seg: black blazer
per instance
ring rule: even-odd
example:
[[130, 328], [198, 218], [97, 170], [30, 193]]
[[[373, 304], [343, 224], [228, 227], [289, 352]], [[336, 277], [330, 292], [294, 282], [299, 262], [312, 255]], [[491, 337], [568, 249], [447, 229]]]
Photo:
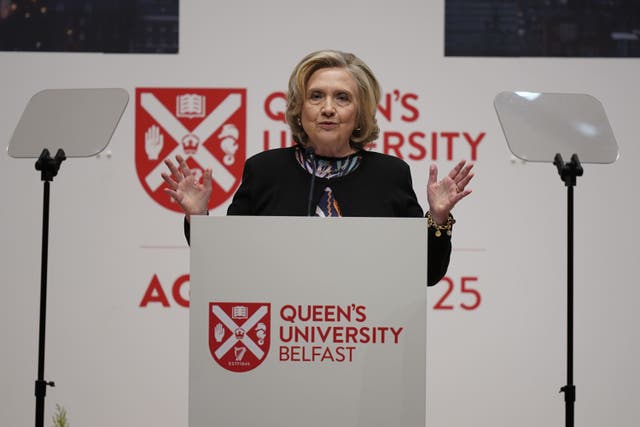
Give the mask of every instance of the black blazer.
[[[312, 206], [315, 208], [325, 187], [330, 186], [344, 216], [351, 217], [423, 217], [423, 211], [418, 202], [413, 187], [409, 166], [403, 161], [395, 157], [365, 150], [360, 152], [362, 160], [358, 168], [344, 176], [330, 179], [316, 178]], [[295, 147], [264, 151], [251, 157], [245, 163], [242, 181], [227, 211], [227, 215], [306, 216], [311, 178], [310, 174], [300, 166], [295, 156]], [[437, 238], [430, 228], [428, 236], [428, 285], [435, 285], [445, 274], [449, 264], [451, 249], [450, 236], [444, 234]], [[185, 235], [189, 241], [189, 224], [185, 219]]]

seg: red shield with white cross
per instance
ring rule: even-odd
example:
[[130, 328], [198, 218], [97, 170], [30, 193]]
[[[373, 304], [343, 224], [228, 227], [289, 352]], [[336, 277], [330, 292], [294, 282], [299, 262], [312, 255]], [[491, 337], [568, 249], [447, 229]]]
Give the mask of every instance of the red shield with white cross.
[[270, 342], [270, 303], [249, 303], [243, 302], [231, 303], [209, 302], [209, 346], [211, 355], [221, 367], [234, 372], [244, 372], [254, 369], [264, 361], [269, 350]]
[[176, 212], [182, 212], [181, 208], [162, 190], [168, 186], [162, 179], [161, 172], [169, 172], [163, 162], [168, 157], [175, 163], [175, 155], [181, 155], [200, 179], [205, 168], [212, 169], [213, 192], [208, 207], [212, 209], [225, 202], [234, 192], [239, 185], [246, 156], [246, 89], [196, 88], [136, 88], [135, 165], [140, 182], [150, 196], [161, 205]]

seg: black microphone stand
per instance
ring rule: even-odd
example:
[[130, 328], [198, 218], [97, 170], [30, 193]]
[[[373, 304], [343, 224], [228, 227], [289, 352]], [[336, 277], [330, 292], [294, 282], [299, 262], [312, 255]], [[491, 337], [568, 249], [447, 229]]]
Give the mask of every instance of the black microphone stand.
[[572, 154], [570, 162], [565, 163], [559, 153], [554, 156], [554, 163], [562, 180], [567, 188], [567, 302], [567, 384], [559, 390], [565, 394], [565, 411], [566, 427], [574, 427], [574, 420], [576, 393], [576, 389], [573, 383], [573, 257], [573, 218], [574, 214], [573, 191], [576, 184], [576, 176], [583, 176], [583, 169], [578, 158], [577, 154]]
[[315, 189], [315, 184], [317, 164], [316, 161], [315, 153], [313, 148], [309, 146], [305, 148], [305, 156], [310, 159], [312, 165], [312, 169], [309, 194], [308, 195], [307, 212], [307, 216], [313, 216], [312, 208], [313, 200]]
[[38, 376], [35, 382], [36, 410], [35, 408], [35, 427], [43, 427], [44, 423], [44, 407], [46, 391], [47, 386], [56, 386], [53, 381], [48, 382], [44, 380], [45, 344], [46, 312], [47, 282], [48, 249], [49, 217], [50, 183], [57, 174], [61, 164], [66, 158], [64, 151], [60, 148], [53, 159], [50, 156], [48, 149], [44, 149], [35, 164], [36, 170], [41, 171], [41, 179], [44, 183], [43, 206], [41, 276], [40, 307], [39, 330], [38, 367]]

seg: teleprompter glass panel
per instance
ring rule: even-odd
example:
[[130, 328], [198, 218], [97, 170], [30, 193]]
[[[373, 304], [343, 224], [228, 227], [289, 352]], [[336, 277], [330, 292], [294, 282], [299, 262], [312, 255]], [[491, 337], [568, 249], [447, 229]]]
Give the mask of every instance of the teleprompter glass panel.
[[22, 158], [38, 158], [45, 147], [53, 157], [59, 149], [63, 149], [67, 157], [89, 157], [101, 152], [107, 145], [127, 105], [129, 96], [126, 90], [115, 88], [105, 89], [50, 89], [39, 92], [30, 99], [20, 119], [9, 144], [8, 153], [11, 157]]
[[573, 154], [577, 154], [581, 163], [614, 163], [619, 155], [617, 143], [602, 104], [595, 97], [585, 94], [543, 93], [519, 91], [517, 92], [501, 92], [494, 98], [494, 105], [509, 148], [515, 156], [524, 160], [536, 162], [553, 162], [555, 156], [558, 152], [567, 161]]

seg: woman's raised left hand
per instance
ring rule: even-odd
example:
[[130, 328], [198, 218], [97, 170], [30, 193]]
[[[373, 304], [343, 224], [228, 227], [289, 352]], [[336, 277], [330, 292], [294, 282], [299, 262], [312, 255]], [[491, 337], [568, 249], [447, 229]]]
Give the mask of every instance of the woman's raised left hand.
[[466, 160], [461, 160], [442, 180], [438, 181], [438, 169], [436, 164], [431, 164], [430, 166], [427, 190], [427, 198], [431, 215], [434, 220], [437, 224], [445, 224], [449, 214], [455, 205], [461, 200], [472, 192], [467, 186], [474, 175], [471, 171], [473, 167], [472, 163], [467, 164]]

